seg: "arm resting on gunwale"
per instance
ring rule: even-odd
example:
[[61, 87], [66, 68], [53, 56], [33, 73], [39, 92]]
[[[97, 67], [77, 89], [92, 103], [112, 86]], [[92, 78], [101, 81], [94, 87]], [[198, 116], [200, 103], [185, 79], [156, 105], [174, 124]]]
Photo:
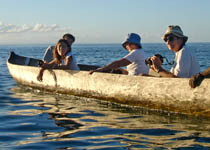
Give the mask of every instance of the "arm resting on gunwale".
[[[109, 64], [104, 66], [104, 67], [99, 68], [95, 70], [92, 70], [88, 73], [92, 74], [94, 72], [101, 72], [113, 69], [115, 69], [126, 66], [130, 64], [131, 64], [131, 62], [124, 58], [121, 59], [116, 61], [115, 61]], [[127, 71], [123, 70], [124, 74], [127, 74]]]
[[210, 67], [201, 73], [200, 74], [204, 76], [206, 78], [210, 78]]
[[72, 57], [68, 57], [68, 59], [67, 59], [65, 64], [60, 64], [62, 65], [58, 64], [60, 65], [56, 64], [56, 60], [52, 60], [51, 62], [47, 63], [43, 63], [43, 66], [42, 64], [41, 68], [46, 69], [70, 69], [70, 68], [72, 61]]
[[158, 72], [161, 78], [162, 77], [174, 78], [178, 78], [179, 77], [170, 72], [166, 70], [161, 67], [162, 68], [159, 68]]
[[205, 78], [210, 78], [210, 66], [209, 68], [202, 72], [198, 74], [191, 76], [193, 77], [189, 80], [189, 84], [191, 88], [196, 88], [194, 87], [200, 86], [200, 85], [204, 79]]
[[38, 82], [39, 81], [42, 81], [43, 80], [42, 76], [43, 78], [43, 74], [46, 69], [70, 69], [70, 66], [72, 61], [72, 57], [69, 57], [66, 62], [66, 64], [60, 65], [56, 64], [56, 60], [52, 60], [51, 62], [47, 63], [44, 62], [42, 65], [37, 77]]

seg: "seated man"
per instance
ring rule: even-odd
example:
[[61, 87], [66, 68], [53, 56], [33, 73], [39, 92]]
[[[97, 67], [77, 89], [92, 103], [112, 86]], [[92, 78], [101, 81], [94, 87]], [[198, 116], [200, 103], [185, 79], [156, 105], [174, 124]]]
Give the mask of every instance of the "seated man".
[[[46, 62], [51, 62], [53, 59], [53, 52], [54, 46], [49, 46], [46, 50], [42, 60]], [[64, 40], [67, 40], [70, 46], [71, 47], [75, 40], [75, 37], [72, 35], [68, 33], [66, 34], [64, 34], [63, 37]]]
[[162, 64], [161, 60], [157, 57], [155, 56], [151, 57], [152, 65], [150, 65], [150, 68], [154, 70], [156, 72], [162, 77], [172, 77], [190, 78], [194, 75], [200, 72], [200, 66], [194, 55], [192, 53], [185, 45], [185, 44], [188, 39], [188, 37], [184, 35], [180, 27], [176, 25], [175, 26], [171, 25], [172, 26], [169, 26], [166, 32], [163, 37], [164, 40], [169, 49], [173, 51], [175, 54], [175, 62], [172, 68], [171, 68], [170, 72], [162, 68]]
[[199, 73], [193, 76], [189, 81], [190, 86], [193, 88], [194, 88], [200, 85], [204, 78], [210, 78], [210, 67], [201, 73]]
[[128, 36], [124, 42], [123, 41], [122, 46], [130, 53], [119, 60], [117, 60], [103, 67], [99, 68], [95, 70], [91, 70], [90, 73], [91, 74], [94, 72], [104, 72], [108, 70], [117, 69], [120, 67], [122, 67], [127, 66], [127, 70], [123, 69], [121, 69], [121, 70], [123, 74], [134, 75], [144, 74], [148, 74], [149, 70], [150, 69], [146, 66], [145, 61], [146, 58], [145, 53], [141, 48], [142, 48], [140, 41], [141, 39], [139, 35], [134, 33], [130, 33], [132, 34], [128, 34]]

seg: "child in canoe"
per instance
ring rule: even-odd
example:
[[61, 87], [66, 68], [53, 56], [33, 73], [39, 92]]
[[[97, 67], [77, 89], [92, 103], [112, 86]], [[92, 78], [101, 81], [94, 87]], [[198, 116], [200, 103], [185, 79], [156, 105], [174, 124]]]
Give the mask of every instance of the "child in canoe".
[[[45, 53], [43, 57], [43, 61], [49, 62], [53, 60], [53, 50], [55, 46], [50, 46], [46, 49]], [[72, 46], [72, 45], [75, 41], [75, 37], [71, 34], [67, 33], [63, 35], [62, 39], [68, 40], [67, 41], [71, 48]]]
[[40, 67], [42, 67], [41, 68], [37, 77], [37, 80], [42, 81], [42, 77], [43, 77], [44, 70], [49, 69], [66, 69], [75, 70], [79, 70], [79, 68], [76, 62], [76, 58], [72, 55], [71, 50], [71, 48], [67, 41], [63, 39], [60, 39], [57, 43], [55, 47], [54, 46], [53, 55], [53, 60], [51, 62], [47, 63], [48, 62], [43, 62]]

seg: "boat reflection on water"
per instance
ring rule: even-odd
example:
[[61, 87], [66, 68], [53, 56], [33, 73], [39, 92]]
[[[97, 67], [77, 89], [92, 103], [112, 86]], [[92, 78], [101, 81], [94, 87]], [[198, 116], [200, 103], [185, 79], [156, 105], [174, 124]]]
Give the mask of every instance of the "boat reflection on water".
[[209, 125], [210, 121], [205, 118], [198, 118], [177, 114], [168, 113], [159, 111], [145, 109], [137, 107], [132, 107], [113, 103], [90, 98], [85, 98], [81, 97], [41, 92], [37, 90], [28, 89], [18, 86], [11, 89], [13, 93], [12, 97], [20, 99], [20, 102], [15, 104], [19, 108], [10, 112], [11, 114], [21, 116], [29, 116], [32, 118], [26, 121], [24, 120], [20, 121], [20, 126], [24, 124], [31, 124], [38, 127], [30, 131], [24, 131], [37, 136], [28, 138], [24, 138], [17, 144], [21, 149], [31, 145], [41, 145], [46, 148], [50, 149], [50, 147], [65, 148], [83, 148], [88, 149], [111, 148], [127, 148], [132, 149], [145, 148], [174, 148], [191, 147], [199, 143], [200, 146], [205, 148], [210, 146], [209, 142], [205, 142], [210, 140], [209, 133], [210, 126]]

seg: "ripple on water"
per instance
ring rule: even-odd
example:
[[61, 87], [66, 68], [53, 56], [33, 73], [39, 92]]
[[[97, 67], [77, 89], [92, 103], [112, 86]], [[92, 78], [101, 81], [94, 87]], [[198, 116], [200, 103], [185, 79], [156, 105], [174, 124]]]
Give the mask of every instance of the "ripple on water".
[[[199, 143], [201, 148], [207, 148], [209, 138], [207, 133], [208, 129], [196, 133], [188, 132], [197, 128], [193, 126], [196, 121], [198, 125], [202, 123], [190, 118], [174, 116], [159, 116], [152, 112], [146, 110], [142, 111], [141, 108], [134, 108], [93, 99], [82, 98], [73, 96], [53, 95], [49, 93], [41, 93], [36, 91], [25, 89], [21, 87], [17, 87], [12, 90], [13, 94], [11, 97], [14, 103], [10, 102], [9, 114], [6, 116], [0, 116], [0, 120], [5, 120], [0, 123], [0, 131], [2, 134], [2, 138], [8, 139], [8, 142], [14, 147], [18, 149], [34, 149], [38, 148], [43, 149], [66, 148], [68, 147], [74, 149], [165, 149], [172, 148], [176, 149], [199, 148], [194, 144]], [[208, 127], [209, 120], [203, 120], [202, 127]], [[5, 140], [0, 140], [0, 142], [5, 142]], [[179, 144], [183, 142], [183, 146]]]
[[[0, 47], [0, 126], [0, 149], [31, 149], [73, 149], [106, 150], [110, 149], [117, 150], [122, 150], [129, 149], [133, 150], [140, 149], [175, 149], [180, 150], [191, 149], [201, 150], [210, 149], [210, 138], [209, 134], [210, 126], [210, 120], [207, 118], [198, 118], [175, 114], [168, 114], [136, 107], [131, 107], [103, 101], [95, 99], [61, 95], [49, 93], [43, 93], [37, 90], [28, 89], [17, 85], [10, 75], [6, 66], [6, 60], [11, 48], [19, 54], [41, 58], [44, 52], [46, 46], [36, 47], [23, 47], [20, 46], [16, 47]], [[78, 45], [74, 47], [76, 56], [78, 56], [78, 62], [92, 64], [103, 65], [113, 60], [121, 57], [127, 53], [118, 45]], [[203, 68], [207, 67], [210, 62], [204, 60], [209, 60], [210, 56], [209, 52], [210, 44], [200, 44], [198, 45], [190, 45], [197, 54]], [[158, 53], [163, 54], [172, 60], [174, 56], [170, 51], [166, 51], [165, 44], [145, 44], [144, 49], [152, 56], [154, 48]], [[199, 51], [201, 47], [203, 51]]]

